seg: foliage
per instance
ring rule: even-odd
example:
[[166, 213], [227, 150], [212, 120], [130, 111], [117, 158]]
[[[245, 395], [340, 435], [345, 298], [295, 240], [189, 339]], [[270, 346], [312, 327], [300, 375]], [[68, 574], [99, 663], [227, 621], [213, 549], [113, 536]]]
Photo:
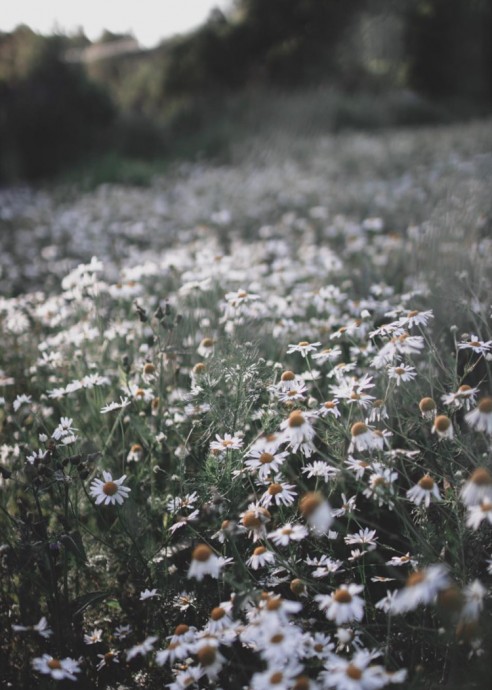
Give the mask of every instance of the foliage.
[[406, 16], [406, 31], [407, 49], [410, 63], [409, 84], [419, 91], [435, 98], [451, 100], [461, 99], [470, 101], [491, 103], [492, 99], [492, 51], [490, 37], [492, 29], [492, 3], [488, 0], [420, 0], [414, 3], [409, 3]]
[[61, 57], [63, 42], [58, 36], [45, 39], [27, 32], [27, 41], [25, 29], [9, 38], [4, 39], [3, 52], [11, 50], [10, 42], [14, 43], [14, 60], [9, 72], [4, 72], [0, 87], [3, 92], [0, 134], [6, 145], [2, 148], [1, 169], [5, 178], [34, 178], [54, 173], [73, 162], [98, 142], [101, 135], [113, 121], [114, 107], [103, 91], [88, 80], [82, 68], [65, 62]]

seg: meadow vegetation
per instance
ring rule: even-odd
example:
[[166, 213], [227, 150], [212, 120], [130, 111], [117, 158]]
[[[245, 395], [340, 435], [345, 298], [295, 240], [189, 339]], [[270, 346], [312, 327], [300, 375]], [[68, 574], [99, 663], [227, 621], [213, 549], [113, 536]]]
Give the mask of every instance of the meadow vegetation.
[[485, 688], [490, 677], [492, 545], [492, 398], [491, 225], [492, 129], [488, 120], [459, 125], [320, 136], [276, 130], [235, 144], [227, 164], [177, 163], [142, 187], [105, 184], [87, 192], [73, 186], [0, 190], [0, 433], [0, 621], [0, 664], [4, 688], [246, 688], [253, 690], [420, 688]]

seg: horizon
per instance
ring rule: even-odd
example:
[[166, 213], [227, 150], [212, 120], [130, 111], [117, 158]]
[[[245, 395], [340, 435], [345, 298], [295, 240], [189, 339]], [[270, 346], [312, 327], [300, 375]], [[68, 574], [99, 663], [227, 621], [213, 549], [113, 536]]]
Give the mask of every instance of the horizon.
[[174, 3], [164, 1], [159, 7], [151, 0], [141, 0], [138, 4], [122, 5], [114, 0], [87, 0], [82, 4], [64, 0], [46, 0], [41, 4], [33, 0], [20, 0], [4, 8], [0, 20], [0, 31], [8, 33], [14, 31], [19, 25], [26, 25], [36, 33], [43, 35], [61, 34], [72, 36], [82, 31], [91, 42], [98, 41], [106, 30], [116, 34], [132, 34], [143, 48], [150, 48], [175, 35], [193, 30], [204, 23], [214, 8], [225, 10], [232, 4], [231, 0], [186, 0], [178, 5]]

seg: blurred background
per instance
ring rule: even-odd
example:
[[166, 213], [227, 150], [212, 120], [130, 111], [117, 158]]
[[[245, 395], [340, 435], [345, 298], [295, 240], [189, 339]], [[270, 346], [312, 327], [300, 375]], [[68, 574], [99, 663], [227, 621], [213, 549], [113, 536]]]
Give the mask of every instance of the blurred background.
[[202, 2], [199, 13], [184, 19], [159, 26], [159, 11], [150, 17], [155, 35], [168, 38], [138, 40], [134, 31], [119, 33], [107, 30], [89, 38], [83, 29], [53, 29], [48, 36], [22, 23], [14, 28], [0, 24], [0, 184], [74, 176], [94, 181], [145, 181], [147, 175], [175, 160], [207, 158], [226, 162], [236, 144], [256, 132], [309, 136], [348, 128], [369, 129], [459, 121], [490, 114], [492, 103], [492, 0], [229, 0], [214, 7]]

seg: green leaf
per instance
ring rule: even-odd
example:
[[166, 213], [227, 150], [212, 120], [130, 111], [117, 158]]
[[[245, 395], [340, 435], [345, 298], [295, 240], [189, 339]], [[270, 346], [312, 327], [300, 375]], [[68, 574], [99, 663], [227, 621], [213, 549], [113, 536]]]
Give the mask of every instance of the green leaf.
[[80, 532], [73, 530], [72, 532], [62, 535], [60, 539], [63, 545], [69, 552], [73, 554], [79, 564], [86, 565], [88, 560], [87, 556]]
[[74, 616], [79, 615], [89, 607], [97, 603], [102, 601], [109, 595], [109, 591], [94, 591], [76, 598], [72, 603], [73, 613]]

